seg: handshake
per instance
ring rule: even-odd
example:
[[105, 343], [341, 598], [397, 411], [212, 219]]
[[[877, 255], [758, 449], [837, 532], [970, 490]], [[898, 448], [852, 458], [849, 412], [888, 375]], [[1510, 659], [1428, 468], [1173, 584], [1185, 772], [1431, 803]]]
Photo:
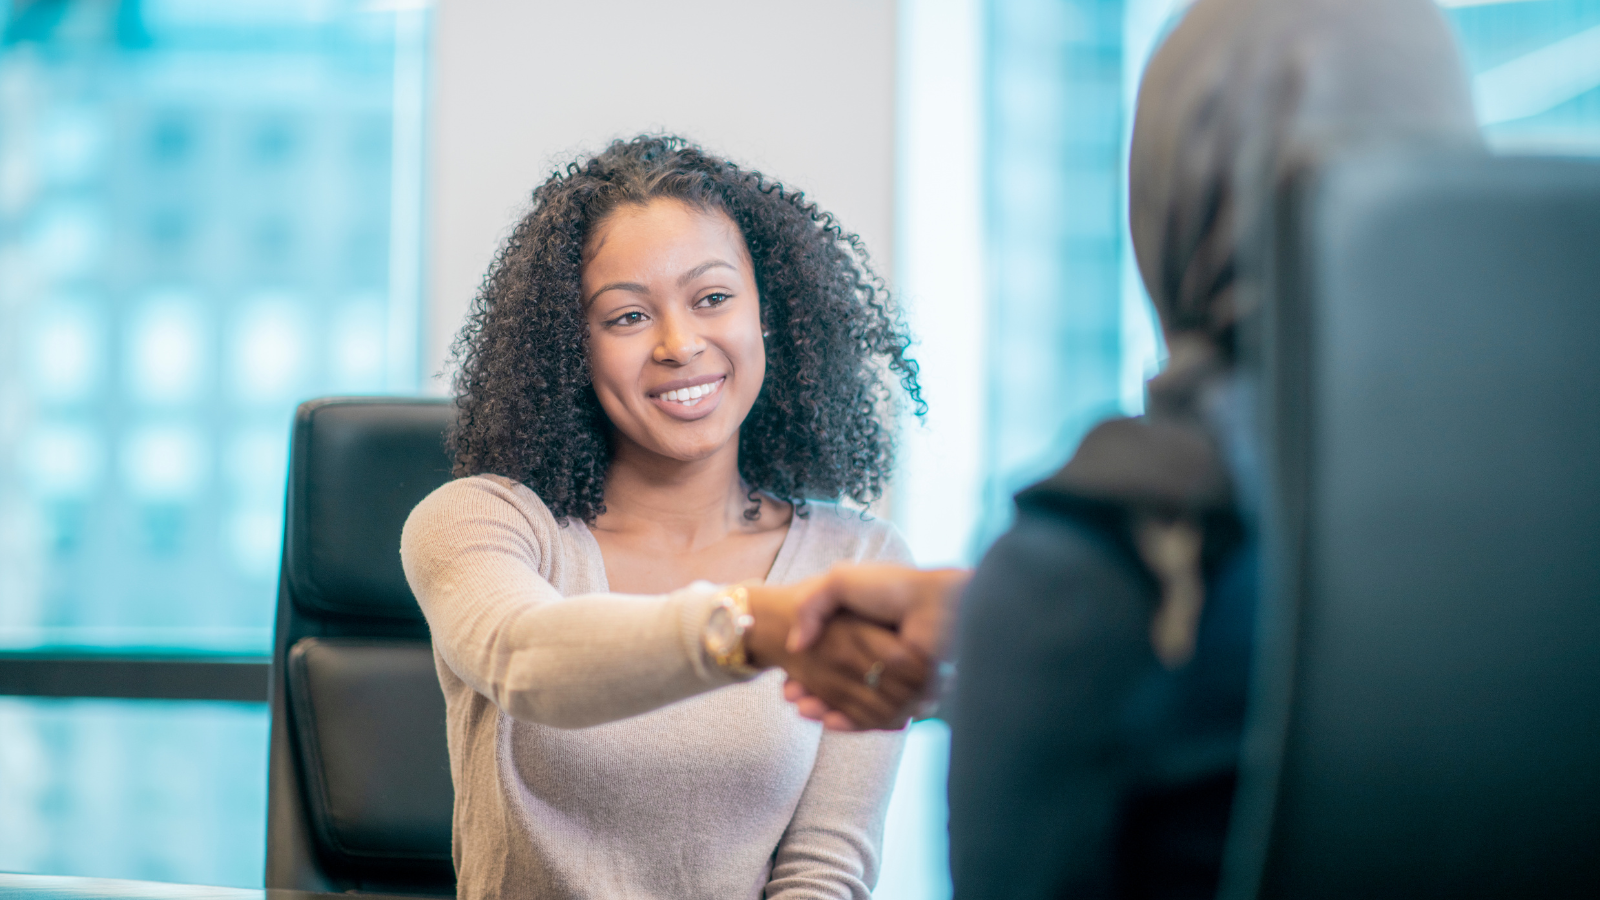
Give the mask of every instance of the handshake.
[[899, 729], [937, 692], [957, 602], [970, 573], [959, 569], [923, 570], [888, 564], [839, 564], [826, 573], [788, 586], [750, 586], [749, 599], [753, 623], [745, 634], [747, 656], [756, 666], [784, 668], [789, 677], [783, 693], [802, 715], [834, 730]]

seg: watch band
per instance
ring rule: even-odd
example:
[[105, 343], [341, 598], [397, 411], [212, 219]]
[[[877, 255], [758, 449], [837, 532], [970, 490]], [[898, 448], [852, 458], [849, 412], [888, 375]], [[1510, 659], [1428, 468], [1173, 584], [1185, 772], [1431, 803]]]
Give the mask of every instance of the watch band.
[[[748, 588], [742, 584], [727, 586], [719, 592], [717, 609], [713, 611], [703, 642], [706, 651], [716, 665], [725, 671], [744, 678], [760, 671], [750, 665], [744, 646], [744, 637], [754, 621], [750, 609]], [[725, 617], [725, 624], [716, 622], [719, 617]]]

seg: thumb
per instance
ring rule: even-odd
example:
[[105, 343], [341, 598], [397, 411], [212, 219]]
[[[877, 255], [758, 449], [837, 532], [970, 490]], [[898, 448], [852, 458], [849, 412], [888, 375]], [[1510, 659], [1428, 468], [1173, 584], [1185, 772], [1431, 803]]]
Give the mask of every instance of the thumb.
[[787, 650], [791, 653], [801, 653], [809, 647], [820, 637], [828, 619], [839, 610], [839, 603], [836, 593], [829, 586], [828, 579], [824, 578], [802, 596], [794, 611], [794, 618], [786, 643]]

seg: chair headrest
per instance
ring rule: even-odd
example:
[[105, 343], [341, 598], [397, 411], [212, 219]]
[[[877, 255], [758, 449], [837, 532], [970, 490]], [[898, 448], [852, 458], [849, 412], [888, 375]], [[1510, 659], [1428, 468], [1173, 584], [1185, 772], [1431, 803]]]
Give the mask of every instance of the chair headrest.
[[399, 557], [400, 532], [409, 513], [427, 494], [450, 479], [451, 462], [443, 438], [455, 408], [448, 400], [412, 398], [329, 398], [305, 402], [297, 410], [291, 453], [283, 575], [295, 603], [304, 610], [344, 616], [422, 621], [421, 612], [405, 580]]

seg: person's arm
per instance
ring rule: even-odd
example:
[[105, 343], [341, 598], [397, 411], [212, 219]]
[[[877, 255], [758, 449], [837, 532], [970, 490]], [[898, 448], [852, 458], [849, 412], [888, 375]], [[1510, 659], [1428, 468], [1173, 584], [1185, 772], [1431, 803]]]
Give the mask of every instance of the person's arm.
[[454, 481], [430, 495], [410, 514], [403, 533], [401, 551], [406, 576], [429, 624], [435, 646], [451, 670], [513, 718], [566, 728], [586, 727], [638, 714], [737, 680], [712, 664], [703, 650], [702, 635], [718, 598], [712, 588], [692, 587], [654, 598], [599, 593], [563, 598], [539, 572], [543, 556], [557, 551], [554, 523], [542, 509], [531, 508], [502, 484], [482, 478]]
[[1154, 584], [1105, 532], [1068, 517], [1025, 512], [985, 556], [965, 594], [956, 646], [961, 675], [945, 710], [953, 732], [950, 779], [951, 861], [957, 898], [1105, 897], [1114, 889], [1115, 844], [1129, 761], [1123, 730], [1125, 710], [1134, 689], [1148, 673], [1159, 670], [1149, 640], [1150, 615], [1156, 601]]
[[879, 875], [883, 831], [889, 798], [905, 740], [905, 731], [853, 733], [823, 732], [813, 769], [790, 823], [778, 845], [765, 897], [792, 900], [822, 898], [868, 900]]
[[[441, 656], [455, 674], [512, 718], [565, 728], [585, 727], [629, 717], [741, 679], [716, 666], [704, 650], [705, 625], [722, 600], [715, 586], [699, 584], [658, 597], [597, 593], [563, 598], [540, 573], [559, 539], [548, 513], [492, 479], [465, 479], [448, 484], [424, 500], [408, 518], [402, 537], [402, 563]], [[780, 666], [836, 688], [829, 695], [859, 716], [883, 715], [891, 698], [917, 691], [926, 673], [919, 657], [895, 652], [900, 646], [882, 629], [866, 626], [842, 630], [816, 652], [792, 655], [784, 647], [798, 599], [810, 588], [806, 584], [748, 589], [756, 622], [744, 642], [756, 667]], [[837, 672], [846, 662], [867, 668], [860, 660], [873, 651], [887, 665], [884, 693]]]

